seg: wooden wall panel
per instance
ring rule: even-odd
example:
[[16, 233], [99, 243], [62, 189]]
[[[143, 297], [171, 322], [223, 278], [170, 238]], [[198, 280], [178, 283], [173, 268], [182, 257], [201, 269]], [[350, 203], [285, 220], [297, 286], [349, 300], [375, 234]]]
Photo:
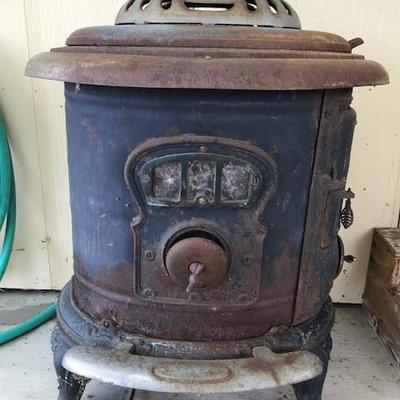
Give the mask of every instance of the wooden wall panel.
[[[64, 108], [63, 85], [58, 82], [47, 82], [33, 78], [34, 100], [38, 132], [38, 141], [42, 174], [46, 225], [49, 240], [48, 245], [52, 286], [57, 289], [62, 287], [72, 274], [72, 249], [71, 226], [69, 207], [69, 197]], [[120, 1], [83, 1], [25, 0], [26, 21], [29, 52], [31, 56], [54, 47], [62, 46], [70, 33], [83, 26], [99, 24], [113, 24], [115, 11], [119, 7]]]
[[[27, 213], [24, 222], [31, 221], [31, 231], [29, 235], [19, 232], [18, 247], [22, 241], [34, 241], [30, 235], [35, 230], [37, 238], [44, 240], [42, 253], [48, 252], [49, 263], [42, 262], [40, 271], [34, 270], [45, 288], [50, 283], [53, 288], [61, 288], [72, 272], [70, 219], [62, 84], [58, 83], [33, 80], [30, 88], [28, 79], [22, 77], [22, 66], [30, 56], [56, 46], [62, 46], [68, 34], [80, 27], [112, 23], [122, 0], [0, 0], [0, 19], [4, 19], [0, 31], [2, 59], [9, 58], [10, 66], [0, 65], [0, 73], [7, 78], [7, 84], [17, 88], [23, 87], [25, 112], [22, 118], [11, 118], [11, 124], [18, 123], [20, 134], [28, 137], [37, 126], [37, 136], [30, 141], [20, 142], [19, 153], [29, 154], [31, 165], [21, 165], [19, 175], [24, 174], [21, 184], [26, 192], [29, 186], [37, 188], [33, 182], [42, 182], [42, 190], [36, 190], [33, 214], [37, 219], [29, 219]], [[372, 229], [376, 226], [397, 226], [399, 210], [400, 133], [400, 119], [396, 96], [400, 88], [400, 38], [397, 32], [400, 3], [389, 0], [374, 1], [362, 0], [289, 0], [300, 15], [304, 28], [336, 32], [349, 39], [360, 36], [367, 41], [358, 51], [385, 64], [391, 73], [392, 85], [388, 87], [355, 90], [355, 107], [359, 116], [359, 123], [356, 132], [349, 184], [358, 195], [354, 203], [356, 222], [350, 230], [342, 233], [346, 244], [347, 252], [357, 256], [358, 261], [345, 269], [334, 288], [333, 294], [336, 301], [351, 302], [360, 302], [365, 280]], [[15, 89], [10, 91], [7, 110], [15, 109], [21, 101]], [[33, 285], [32, 276], [22, 275], [16, 278], [22, 287]], [[13, 259], [12, 271], [21, 270], [24, 259]], [[20, 195], [21, 210], [30, 208], [27, 196]], [[11, 67], [11, 61], [18, 59], [19, 68]], [[13, 127], [11, 137], [17, 136], [18, 129]], [[3, 12], [9, 12], [5, 18]]]
[[0, 0], [0, 111], [5, 117], [14, 159], [17, 196], [17, 233], [9, 269], [1, 285], [4, 287], [39, 288], [49, 289], [51, 285], [47, 247], [47, 235], [44, 217], [44, 207], [42, 191], [42, 178], [40, 168], [37, 140], [36, 117], [34, 111], [31, 80], [23, 78], [26, 61], [29, 57], [25, 19], [24, 0]]

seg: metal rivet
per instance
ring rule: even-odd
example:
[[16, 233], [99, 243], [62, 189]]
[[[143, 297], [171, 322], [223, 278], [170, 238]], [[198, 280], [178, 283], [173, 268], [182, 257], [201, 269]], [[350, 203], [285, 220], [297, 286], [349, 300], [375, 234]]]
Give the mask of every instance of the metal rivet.
[[207, 152], [208, 148], [206, 145], [201, 145], [199, 149], [199, 151], [205, 153], [203, 152]]
[[103, 324], [103, 325], [105, 328], [109, 328], [110, 327], [110, 323], [108, 321], [104, 321]]
[[155, 257], [154, 252], [150, 250], [147, 250], [145, 253], [145, 259], [149, 261], [153, 261]]
[[355, 256], [351, 255], [347, 255], [345, 256], [344, 257], [344, 261], [347, 263], [351, 264], [357, 261], [357, 258]]
[[145, 290], [144, 288], [143, 294], [147, 297], [154, 297], [155, 295], [153, 291], [154, 290], [148, 289], [150, 288], [146, 288]]
[[150, 176], [146, 174], [146, 175], [143, 176], [142, 179], [143, 182], [149, 182], [150, 180]]

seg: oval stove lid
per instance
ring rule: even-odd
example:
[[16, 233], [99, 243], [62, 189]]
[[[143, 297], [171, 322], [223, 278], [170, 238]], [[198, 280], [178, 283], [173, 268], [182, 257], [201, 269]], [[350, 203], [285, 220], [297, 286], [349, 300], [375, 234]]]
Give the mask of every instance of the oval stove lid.
[[389, 82], [388, 74], [382, 66], [352, 53], [352, 49], [362, 43], [361, 38], [348, 42], [340, 36], [328, 33], [301, 30], [298, 16], [285, 1], [271, 0], [202, 0], [196, 3], [179, 0], [136, 0], [125, 3], [117, 18], [117, 26], [83, 28], [73, 33], [67, 40], [67, 46], [36, 56], [29, 62], [26, 72], [28, 76], [85, 84], [130, 87], [251, 90], [302, 90], [331, 89], [384, 84]]

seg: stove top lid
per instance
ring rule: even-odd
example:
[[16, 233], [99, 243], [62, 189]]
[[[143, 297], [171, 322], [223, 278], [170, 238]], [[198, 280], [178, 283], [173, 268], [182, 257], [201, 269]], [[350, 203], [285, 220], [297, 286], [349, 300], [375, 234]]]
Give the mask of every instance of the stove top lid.
[[363, 57], [352, 53], [352, 49], [364, 43], [360, 38], [349, 41], [335, 34], [301, 30], [300, 21], [295, 11], [284, 0], [130, 0], [121, 8], [114, 26], [93, 27], [81, 29], [73, 33], [67, 40], [67, 46], [36, 56], [29, 62], [26, 72], [28, 76], [85, 84], [128, 87], [257, 90], [301, 90], [332, 89], [385, 84], [389, 82], [388, 74], [382, 66]]

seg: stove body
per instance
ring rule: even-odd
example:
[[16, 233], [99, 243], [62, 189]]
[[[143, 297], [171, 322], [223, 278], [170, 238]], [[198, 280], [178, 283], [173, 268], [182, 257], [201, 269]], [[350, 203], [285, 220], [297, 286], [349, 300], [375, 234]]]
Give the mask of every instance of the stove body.
[[[339, 267], [340, 254], [337, 237], [343, 197], [347, 194], [344, 187], [356, 114], [349, 108], [350, 92], [345, 90], [328, 94], [341, 102], [341, 110], [336, 103], [330, 111], [337, 124], [320, 132], [320, 121], [324, 100], [323, 91], [297, 92], [250, 92], [132, 89], [80, 86], [79, 92], [70, 84], [66, 86], [68, 137], [75, 266], [73, 294], [80, 308], [101, 322], [152, 337], [189, 341], [234, 340], [264, 335], [273, 327], [288, 327], [313, 317], [327, 300], [331, 285]], [[168, 258], [177, 245], [189, 265], [209, 255], [204, 275], [207, 282], [187, 293], [190, 270], [179, 270], [179, 260], [168, 266]], [[221, 255], [211, 247], [198, 251], [204, 240], [211, 241], [226, 254], [228, 266], [220, 265]], [[327, 222], [319, 224], [317, 233], [311, 238], [305, 237], [321, 218]], [[305, 264], [314, 266], [314, 274], [306, 283]], [[314, 288], [299, 294], [298, 280], [302, 285]], [[331, 177], [333, 167], [337, 176]]]
[[[143, 25], [138, 10], [131, 26], [134, 2], [128, 2], [119, 15], [119, 27], [80, 30], [69, 38], [68, 47], [40, 56], [29, 63], [28, 74], [65, 81], [66, 107], [74, 251], [74, 276], [61, 295], [53, 341], [56, 371], [60, 379], [60, 400], [79, 400], [89, 377], [128, 387], [169, 392], [224, 392], [266, 388], [292, 384], [298, 399], [320, 399], [331, 347], [330, 333], [334, 316], [328, 293], [344, 261], [343, 247], [338, 234], [341, 222], [346, 228], [352, 224], [351, 191], [345, 188], [356, 116], [350, 106], [353, 86], [388, 83], [386, 72], [378, 65], [351, 54], [353, 44], [333, 35], [300, 31], [296, 13], [284, 2], [273, 2], [285, 28], [290, 30], [246, 27], [204, 27], [172, 25], [193, 14], [168, 14], [167, 25]], [[161, 17], [153, 10], [154, 23]]]

